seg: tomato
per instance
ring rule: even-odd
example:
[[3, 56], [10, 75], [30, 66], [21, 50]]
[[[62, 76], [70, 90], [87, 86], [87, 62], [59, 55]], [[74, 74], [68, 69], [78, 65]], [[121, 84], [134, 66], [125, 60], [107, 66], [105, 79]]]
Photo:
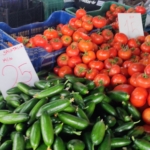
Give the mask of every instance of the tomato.
[[109, 58], [105, 60], [104, 63], [104, 68], [109, 69], [114, 65], [117, 64], [116, 60], [112, 58]]
[[125, 68], [128, 68], [133, 62], [131, 60], [127, 60], [125, 61], [124, 61], [122, 66]]
[[102, 43], [100, 46], [101, 49], [109, 49], [110, 48], [110, 44], [108, 43]]
[[140, 59], [139, 63], [144, 64], [142, 65], [147, 66], [150, 62], [150, 60], [147, 58], [143, 58], [141, 59]]
[[125, 11], [128, 13], [135, 13], [136, 12], [134, 8], [132, 7], [130, 8], [129, 8]]
[[76, 29], [75, 22], [77, 19], [78, 18], [71, 18], [69, 21], [69, 25], [74, 29]]
[[112, 11], [108, 10], [107, 12], [106, 10], [106, 17], [108, 18], [112, 16]]
[[141, 53], [140, 57], [146, 59], [144, 58], [148, 58], [149, 54], [148, 52], [141, 52]]
[[57, 59], [57, 64], [59, 67], [66, 66], [68, 64], [69, 56], [65, 53], [63, 53], [59, 55]]
[[131, 50], [133, 55], [136, 55], [140, 56], [141, 51], [139, 50], [141, 49], [137, 48], [132, 47]]
[[93, 28], [93, 23], [90, 21], [83, 21], [82, 23], [82, 27], [87, 31], [91, 31]]
[[144, 74], [146, 73], [142, 73], [138, 75], [136, 79], [136, 83], [138, 87], [146, 88], [150, 88], [150, 75]]
[[145, 105], [146, 103], [147, 98], [148, 94], [147, 90], [141, 87], [136, 87], [133, 91], [131, 95], [130, 101], [133, 106], [137, 107], [141, 107]]
[[69, 67], [74, 68], [77, 64], [82, 63], [82, 60], [80, 56], [71, 56], [73, 57], [69, 57], [68, 62], [68, 66], [71, 66]]
[[104, 74], [100, 73], [96, 75], [93, 81], [94, 81], [94, 82], [97, 87], [102, 85], [105, 86], [109, 86], [110, 82], [110, 77], [106, 74]]
[[102, 69], [100, 72], [101, 74], [105, 74], [109, 76], [109, 70], [107, 69]]
[[141, 44], [140, 48], [143, 52], [147, 52], [150, 53], [150, 42], [145, 42]]
[[123, 44], [119, 42], [115, 42], [114, 40], [113, 48], [117, 49], [115, 50], [120, 50], [123, 46]]
[[103, 28], [106, 24], [106, 19], [103, 17], [99, 15], [100, 16], [94, 16], [92, 20], [93, 24], [95, 28]]
[[117, 91], [122, 91], [128, 93], [130, 96], [131, 94], [135, 88], [131, 85], [129, 84], [121, 84], [119, 85], [118, 85], [112, 90]]
[[82, 8], [81, 8], [77, 10], [75, 14], [76, 18], [80, 19], [81, 18], [85, 15], [86, 15], [86, 10]]
[[68, 74], [72, 74], [73, 72], [71, 68], [72, 67], [67, 66], [63, 66], [59, 68], [58, 72], [58, 76], [63, 78], [64, 76]]
[[96, 52], [99, 48], [97, 44], [93, 43], [93, 51]]
[[55, 29], [49, 28], [43, 31], [45, 32], [43, 34], [48, 40], [52, 40], [50, 39], [55, 38], [59, 37], [58, 34], [58, 33]]
[[78, 19], [75, 21], [75, 27], [77, 28], [81, 28], [82, 26], [82, 22], [83, 24], [82, 20]]
[[54, 38], [50, 40], [50, 44], [52, 45], [53, 50], [60, 50], [63, 46], [63, 44], [60, 38]]
[[91, 41], [87, 40], [80, 40], [79, 44], [78, 42], [78, 47], [81, 52], [92, 51], [93, 49], [93, 43]]
[[126, 60], [130, 59], [131, 55], [132, 57], [132, 53], [131, 49], [130, 49], [127, 47], [123, 48], [122, 47], [119, 51], [118, 49], [118, 55], [121, 59]]
[[97, 32], [98, 33], [94, 32], [93, 33], [92, 32], [90, 36], [92, 41], [92, 42], [96, 44], [102, 44], [104, 40], [103, 36], [99, 33]]
[[108, 29], [104, 29], [102, 32], [102, 36], [103, 36], [106, 41], [107, 39], [107, 41], [112, 39], [113, 37], [114, 36], [112, 31]]
[[119, 28], [119, 23], [116, 21], [111, 24], [111, 25], [114, 30], [118, 30]]
[[112, 48], [109, 48], [110, 52], [110, 58], [113, 58], [117, 56], [117, 51], [114, 47], [110, 47]]
[[129, 78], [129, 82], [132, 86], [137, 87], [137, 84], [136, 79], [140, 73], [138, 72], [136, 73], [135, 73]]
[[35, 46], [43, 47], [44, 49], [45, 45], [47, 45], [48, 42], [45, 36], [38, 34], [36, 36], [35, 35], [33, 39], [34, 43]]
[[149, 132], [150, 134], [150, 125], [145, 124], [144, 126], [143, 124], [144, 130], [144, 131], [150, 135]]
[[111, 4], [110, 7], [110, 11], [113, 11], [111, 12], [115, 11], [116, 7], [117, 9], [117, 4]]
[[143, 43], [145, 40], [145, 36], [138, 36], [136, 39], [141, 43]]
[[122, 12], [126, 12], [124, 11], [126, 10], [124, 6], [118, 6], [118, 8], [120, 8]]
[[79, 55], [78, 43], [74, 42], [73, 42], [66, 48], [66, 52], [69, 57], [75, 56]]
[[114, 65], [110, 68], [109, 73], [110, 78], [111, 77], [115, 75], [115, 74], [119, 74], [121, 71], [120, 66], [118, 65]]
[[118, 42], [125, 45], [126, 43], [127, 45], [128, 40], [127, 36], [123, 33], [116, 33], [114, 37], [115, 42]]
[[70, 45], [72, 41], [72, 37], [71, 37], [67, 35], [62, 35], [61, 39], [63, 44], [63, 46], [67, 47], [68, 46]]
[[47, 52], [52, 52], [53, 50], [52, 46], [50, 45], [52, 44], [47, 43], [44, 48]]
[[142, 114], [142, 118], [144, 122], [150, 125], [150, 108], [146, 108], [143, 112]]
[[72, 36], [74, 32], [73, 28], [68, 24], [65, 24], [61, 29], [62, 34], [65, 35]]
[[127, 83], [127, 80], [125, 76], [121, 74], [116, 74], [112, 76], [111, 81], [111, 85], [114, 86], [121, 84], [123, 84]]
[[103, 69], [104, 67], [104, 63], [101, 61], [95, 60], [91, 60], [93, 61], [90, 61], [88, 65], [90, 69], [91, 68], [92, 69], [93, 68], [99, 70], [99, 71]]
[[143, 43], [145, 41], [146, 42], [150, 42], [150, 35], [147, 35], [144, 40]]
[[129, 38], [127, 45], [128, 43], [129, 48], [135, 47], [133, 48], [135, 48], [140, 46], [140, 42], [136, 39], [132, 38], [130, 40]]
[[85, 77], [86, 73], [88, 69], [88, 66], [87, 65], [83, 63], [80, 63], [76, 65], [74, 69], [74, 72], [75, 76], [80, 77]]
[[57, 25], [56, 28], [57, 31], [61, 31], [61, 27], [62, 28], [64, 24], [61, 23]]
[[95, 76], [100, 72], [96, 69], [94, 68], [87, 70], [85, 77], [85, 78], [90, 80], [94, 80]]
[[23, 43], [24, 45], [28, 43], [29, 39], [26, 37], [21, 36], [17, 36], [16, 39], [19, 43]]
[[86, 64], [87, 64], [91, 61], [96, 59], [96, 56], [94, 51], [87, 51], [86, 53], [85, 51], [82, 57], [82, 62]]
[[150, 88], [148, 89], [146, 90], [148, 90], [148, 94], [147, 101], [148, 106], [150, 106]]
[[87, 14], [85, 15], [80, 19], [83, 21], [92, 21], [92, 17], [93, 18], [91, 15]]
[[98, 60], [103, 61], [109, 58], [110, 57], [110, 53], [109, 49], [101, 49], [96, 52], [96, 56]]
[[33, 48], [36, 47], [34, 41], [34, 37], [31, 37], [29, 40], [29, 42], [31, 47], [29, 48]]
[[55, 66], [53, 69], [54, 72], [57, 76], [58, 74], [58, 72], [60, 68], [59, 66]]
[[122, 13], [122, 9], [119, 7], [118, 6], [115, 10], [114, 12], [113, 10], [113, 16], [117, 17], [118, 15], [118, 13]]
[[144, 72], [145, 73], [148, 75], [150, 75], [150, 64], [149, 64], [145, 67]]
[[145, 14], [146, 12], [146, 8], [143, 6], [137, 6], [136, 5], [135, 10], [137, 13]]
[[134, 63], [135, 63], [139, 62], [141, 58], [139, 57], [141, 56], [136, 55], [132, 55], [130, 59], [128, 60], [130, 60]]
[[145, 67], [143, 64], [139, 63], [132, 63], [128, 68], [128, 72], [130, 76], [137, 72], [143, 73], [142, 72], [144, 71]]
[[77, 31], [87, 34], [88, 32], [82, 27], [80, 28], [79, 28], [75, 31]]
[[128, 70], [127, 68], [121, 67], [120, 68], [120, 74], [121, 74], [128, 78], [129, 77]]

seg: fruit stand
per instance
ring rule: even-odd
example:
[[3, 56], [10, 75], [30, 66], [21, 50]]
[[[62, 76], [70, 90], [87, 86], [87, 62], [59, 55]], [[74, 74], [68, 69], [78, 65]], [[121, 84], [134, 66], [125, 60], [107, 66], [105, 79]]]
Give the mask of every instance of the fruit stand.
[[[50, 1], [46, 0], [42, 2], [40, 1], [42, 13], [42, 19], [33, 20], [19, 24], [18, 20], [15, 24], [5, 21], [0, 22], [0, 55], [1, 59], [0, 68], [0, 104], [0, 150], [101, 150], [150, 150], [150, 51], [150, 36], [145, 27], [147, 13], [145, 7], [141, 6], [133, 7], [115, 2], [109, 1], [104, 3], [99, 10], [87, 11], [82, 8], [77, 9], [73, 6], [65, 8], [62, 0], [58, 8], [52, 9], [56, 1]], [[124, 31], [120, 32], [122, 25], [119, 18], [120, 14], [124, 15], [125, 24], [123, 27]], [[32, 7], [25, 7], [26, 1], [24, 1], [24, 11]], [[0, 3], [0, 7], [4, 7], [4, 3]], [[14, 12], [9, 7], [10, 13]], [[51, 6], [48, 10], [49, 3]]]

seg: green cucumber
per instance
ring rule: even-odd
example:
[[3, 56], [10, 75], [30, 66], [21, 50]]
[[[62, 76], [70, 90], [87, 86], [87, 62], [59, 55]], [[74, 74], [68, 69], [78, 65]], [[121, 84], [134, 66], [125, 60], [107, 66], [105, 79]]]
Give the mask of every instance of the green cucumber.
[[16, 131], [21, 132], [23, 132], [26, 128], [26, 127], [25, 123], [17, 123], [15, 126]]
[[56, 124], [54, 128], [54, 132], [56, 136], [57, 135], [62, 131], [63, 127], [63, 123], [59, 123], [61, 124]]
[[65, 79], [69, 80], [68, 81], [72, 83], [79, 82], [83, 83], [87, 80], [85, 78], [75, 77], [77, 76], [71, 75], [65, 75]]
[[1, 101], [0, 102], [0, 110], [5, 108], [6, 106], [6, 102], [7, 101], [3, 100]]
[[21, 98], [21, 96], [17, 94], [10, 94], [12, 95], [7, 95], [5, 99], [7, 100], [5, 101], [18, 100], [18, 102]]
[[3, 116], [8, 114], [12, 112], [9, 110], [0, 110], [0, 117], [4, 117]]
[[78, 139], [74, 139], [70, 140], [67, 144], [67, 149], [70, 150], [84, 150], [85, 149], [85, 145], [84, 142]]
[[33, 97], [34, 95], [40, 93], [42, 91], [38, 89], [29, 89], [28, 94]]
[[89, 119], [91, 116], [92, 116], [95, 110], [96, 104], [94, 102], [90, 102], [88, 103], [87, 103], [85, 111]]
[[66, 150], [65, 144], [62, 139], [62, 138], [57, 136], [55, 139], [53, 146], [53, 150]]
[[0, 128], [0, 142], [4, 136], [5, 136], [10, 132], [11, 126], [6, 124], [2, 124], [2, 126]]
[[8, 150], [12, 148], [12, 142], [13, 144], [12, 140], [7, 140], [3, 142], [0, 146], [0, 150]]
[[9, 89], [5, 92], [9, 95], [12, 94], [19, 94], [23, 92], [17, 87], [14, 87]]
[[47, 146], [43, 143], [36, 149], [39, 150], [47, 150]]
[[40, 80], [38, 81], [37, 81], [34, 83], [35, 87], [36, 87], [41, 90], [51, 87], [51, 86], [50, 82], [49, 82], [45, 80]]
[[17, 86], [19, 89], [19, 90], [28, 95], [28, 93], [29, 89], [33, 88], [31, 87], [26, 84], [22, 82], [18, 82], [17, 85]]
[[[130, 139], [124, 138], [112, 138], [111, 141], [111, 148], [120, 148], [130, 145], [131, 141]], [[147, 150], [148, 150], [148, 149], [147, 148]]]
[[24, 93], [21, 93], [20, 95], [21, 97], [24, 101], [25, 102], [31, 99], [32, 98], [28, 95]]
[[15, 108], [19, 107], [21, 104], [22, 103], [18, 100], [7, 100], [7, 104], [12, 107]]
[[94, 146], [91, 139], [91, 133], [90, 132], [86, 132], [83, 134], [83, 138], [85, 145], [86, 150], [94, 150]]

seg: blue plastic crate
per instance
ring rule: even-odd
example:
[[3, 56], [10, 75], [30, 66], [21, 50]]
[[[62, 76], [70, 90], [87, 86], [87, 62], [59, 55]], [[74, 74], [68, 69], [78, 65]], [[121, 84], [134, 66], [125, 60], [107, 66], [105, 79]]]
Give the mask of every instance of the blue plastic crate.
[[[44, 30], [49, 27], [53, 27], [60, 23], [64, 24], [68, 23], [68, 22], [73, 16], [63, 11], [57, 11], [53, 13], [52, 13], [49, 18], [45, 21], [44, 22], [34, 23], [23, 26], [16, 28], [11, 28], [6, 24], [4, 23], [0, 23], [0, 29], [3, 29], [1, 30], [0, 31], [0, 38], [4, 44], [8, 42], [12, 43], [14, 45], [19, 44], [11, 35], [21, 35], [31, 37], [37, 34], [42, 33], [43, 33]], [[56, 58], [62, 53], [65, 52], [65, 48], [49, 53], [44, 50], [44, 49], [40, 47], [32, 48], [27, 48], [25, 47], [27, 53], [36, 71], [40, 71], [42, 69], [48, 68], [50, 71], [54, 67], [56, 62]]]

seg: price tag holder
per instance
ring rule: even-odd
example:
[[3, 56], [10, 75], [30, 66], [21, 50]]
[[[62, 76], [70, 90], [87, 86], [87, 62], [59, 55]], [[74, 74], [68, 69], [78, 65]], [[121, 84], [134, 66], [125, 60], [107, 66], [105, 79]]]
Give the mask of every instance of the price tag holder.
[[33, 86], [35, 81], [38, 81], [39, 79], [35, 71], [27, 54], [22, 43], [17, 45], [0, 51], [0, 89], [4, 97], [8, 96], [7, 95], [6, 91], [11, 88], [16, 86], [18, 82], [23, 82], [29, 85], [29, 86]]
[[127, 35], [129, 39], [131, 38], [135, 38], [139, 36], [143, 36], [144, 35], [142, 22], [141, 15], [140, 13], [119, 13], [118, 15], [119, 31], [121, 33], [123, 33]]

